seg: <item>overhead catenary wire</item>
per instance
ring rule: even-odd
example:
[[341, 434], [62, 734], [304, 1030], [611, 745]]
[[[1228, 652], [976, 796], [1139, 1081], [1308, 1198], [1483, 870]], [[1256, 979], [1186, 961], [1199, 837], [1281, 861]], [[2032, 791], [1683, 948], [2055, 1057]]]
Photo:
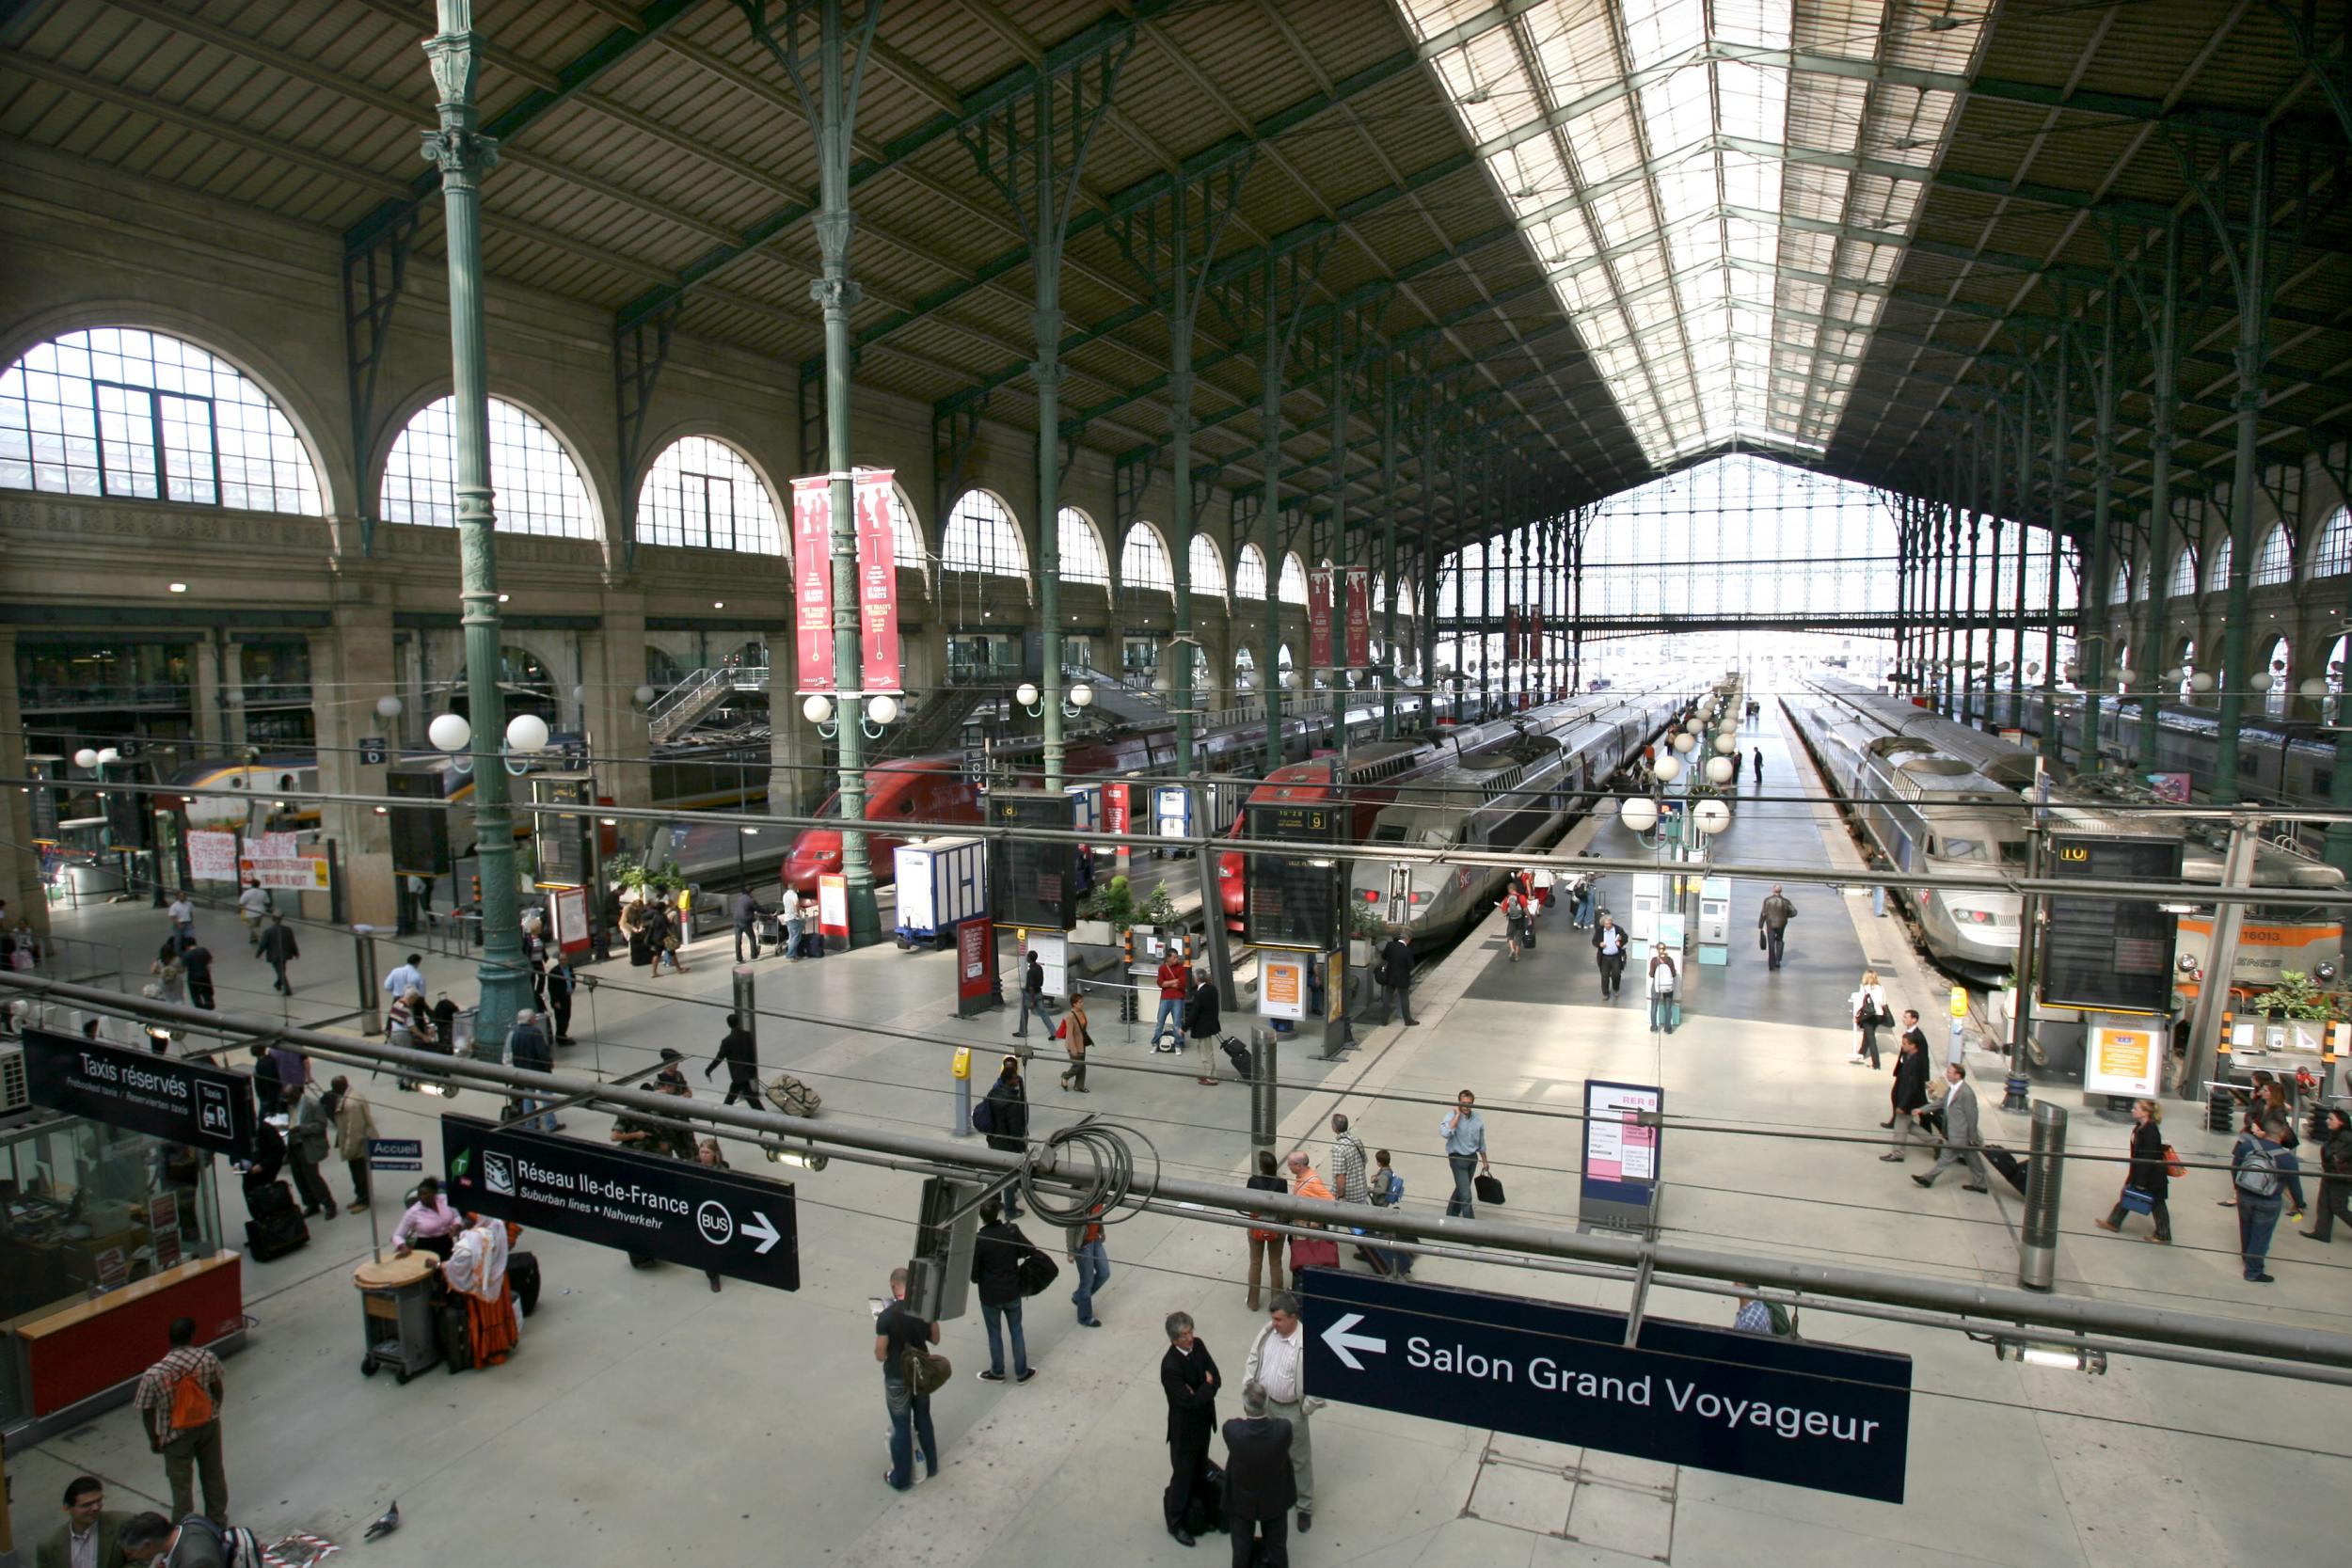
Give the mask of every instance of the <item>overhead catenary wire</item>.
[[[1498, 1220], [1428, 1217], [1392, 1209], [1368, 1209], [1359, 1217], [1367, 1230], [1411, 1240], [1433, 1240], [1635, 1268], [1646, 1264], [1669, 1283], [1681, 1276], [1786, 1288], [1825, 1299], [1846, 1299], [1949, 1312], [1992, 1333], [2038, 1328], [2065, 1334], [2092, 1333], [2302, 1365], [2352, 1366], [2352, 1336], [2265, 1319], [2217, 1318], [2090, 1298], [2042, 1297], [2021, 1290], [1709, 1251], [1607, 1233], [1580, 1234]], [[140, 1017], [187, 1022], [239, 1033], [267, 1033], [302, 1053], [444, 1081], [462, 1080], [543, 1098], [580, 1098], [628, 1111], [678, 1117], [812, 1147], [819, 1145], [913, 1157], [996, 1176], [1034, 1168], [1040, 1183], [1069, 1188], [1072, 1180], [1030, 1151], [1021, 1154], [729, 1105], [682, 1102], [675, 1097], [400, 1048], [11, 974], [0, 976], [0, 986]], [[1318, 1223], [1330, 1215], [1321, 1202], [1220, 1183], [1204, 1183], [1162, 1175], [1136, 1180], [1135, 1194], [1223, 1211], [1272, 1214], [1279, 1223]]]

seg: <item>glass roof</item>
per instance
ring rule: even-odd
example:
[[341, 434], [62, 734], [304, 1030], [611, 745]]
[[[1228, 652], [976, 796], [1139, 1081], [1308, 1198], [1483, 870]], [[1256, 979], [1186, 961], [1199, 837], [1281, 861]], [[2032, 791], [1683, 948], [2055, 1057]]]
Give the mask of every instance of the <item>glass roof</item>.
[[1739, 442], [1816, 453], [1834, 434], [1982, 40], [1981, 13], [1888, 0], [1400, 0], [1396, 2], [1650, 463], [1660, 467]]

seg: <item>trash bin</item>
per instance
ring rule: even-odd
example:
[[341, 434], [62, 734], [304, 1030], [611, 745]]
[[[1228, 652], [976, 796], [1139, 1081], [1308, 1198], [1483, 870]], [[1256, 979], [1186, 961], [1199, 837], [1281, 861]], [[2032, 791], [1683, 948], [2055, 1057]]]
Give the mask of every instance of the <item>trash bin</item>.
[[363, 1262], [354, 1271], [353, 1279], [360, 1293], [365, 1349], [361, 1368], [362, 1375], [373, 1376], [379, 1368], [391, 1367], [401, 1385], [441, 1359], [432, 1297], [437, 1275], [430, 1257], [413, 1253], [406, 1257]]

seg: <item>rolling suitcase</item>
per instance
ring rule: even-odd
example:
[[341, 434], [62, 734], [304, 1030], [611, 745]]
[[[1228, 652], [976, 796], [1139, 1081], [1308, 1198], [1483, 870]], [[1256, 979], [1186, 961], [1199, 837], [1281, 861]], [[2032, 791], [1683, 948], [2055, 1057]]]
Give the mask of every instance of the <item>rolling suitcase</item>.
[[474, 1365], [468, 1311], [461, 1294], [444, 1291], [435, 1307], [436, 1322], [444, 1364], [452, 1374], [473, 1369]]
[[1244, 1080], [1254, 1079], [1254, 1055], [1251, 1050], [1236, 1037], [1227, 1036], [1220, 1040], [1221, 1048], [1235, 1070]]
[[1988, 1145], [1982, 1151], [1986, 1162], [2022, 1196], [2026, 1192], [2027, 1175], [2026, 1166], [2016, 1155], [2003, 1148]]
[[757, 916], [755, 926], [755, 936], [759, 946], [766, 949], [781, 950], [784, 944], [784, 932], [780, 919], [775, 915], [763, 912]]
[[302, 1248], [310, 1239], [307, 1224], [287, 1182], [281, 1180], [265, 1186], [247, 1190], [249, 1217], [246, 1228], [248, 1253], [256, 1262], [268, 1261]]
[[538, 1259], [532, 1251], [516, 1250], [509, 1255], [508, 1276], [517, 1307], [522, 1316], [527, 1317], [532, 1315], [541, 1291], [543, 1278]]

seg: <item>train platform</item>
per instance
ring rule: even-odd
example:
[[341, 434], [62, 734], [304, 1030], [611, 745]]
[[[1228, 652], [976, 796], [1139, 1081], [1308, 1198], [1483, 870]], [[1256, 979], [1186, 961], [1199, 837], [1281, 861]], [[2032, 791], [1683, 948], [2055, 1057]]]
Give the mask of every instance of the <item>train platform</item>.
[[[787, 1171], [798, 1192], [803, 1285], [788, 1295], [665, 1266], [639, 1273], [612, 1251], [537, 1233], [548, 1293], [508, 1366], [458, 1377], [362, 1380], [348, 1275], [368, 1245], [364, 1216], [312, 1223], [309, 1248], [246, 1272], [251, 1347], [230, 1362], [225, 1430], [234, 1511], [266, 1541], [308, 1529], [355, 1549], [366, 1523], [398, 1499], [405, 1526], [365, 1552], [387, 1568], [461, 1561], [923, 1563], [928, 1568], [1204, 1562], [1222, 1538], [1187, 1552], [1160, 1528], [1164, 1407], [1155, 1377], [1167, 1311], [1190, 1311], [1232, 1387], [1262, 1317], [1246, 1307], [1237, 1231], [1150, 1213], [1114, 1227], [1099, 1332], [1079, 1327], [1062, 1289], [1029, 1302], [1025, 1338], [1040, 1376], [1022, 1387], [975, 1381], [988, 1358], [977, 1312], [944, 1327], [957, 1377], [935, 1400], [943, 1474], [903, 1497], [882, 1485], [885, 1429], [869, 1315], [912, 1242], [914, 1177], [836, 1160], [823, 1172]], [[2326, 1537], [2310, 1499], [2343, 1493], [2334, 1391], [2135, 1361], [2098, 1380], [2013, 1365], [1948, 1333], [1807, 1312], [1806, 1337], [1907, 1352], [1916, 1358], [1909, 1506], [1899, 1509], [1332, 1403], [1314, 1416], [1319, 1496], [1313, 1534], [1292, 1539], [1294, 1562], [1444, 1566], [1759, 1560], [2209, 1568], [2220, 1561], [2307, 1560]], [[1394, 1158], [1415, 1210], [1441, 1207], [1448, 1188], [1437, 1124], [1456, 1088], [1479, 1093], [1511, 1219], [1575, 1224], [1580, 1085], [1596, 1074], [1662, 1085], [1668, 1112], [1731, 1130], [1668, 1133], [1662, 1218], [1676, 1240], [2000, 1282], [2014, 1277], [2013, 1198], [1916, 1189], [1877, 1159], [1884, 1081], [1845, 1062], [1842, 994], [1871, 942], [1867, 902], [1804, 893], [1788, 968], [1767, 978], [1752, 944], [1698, 982], [1681, 1032], [1650, 1037], [1638, 998], [1600, 1006], [1589, 957], [1555, 909], [1532, 957], [1511, 966], [1491, 919], [1429, 973], [1415, 995], [1420, 1028], [1375, 1027], [1334, 1064], [1300, 1044], [1284, 1051], [1279, 1148], [1305, 1148], [1323, 1169], [1333, 1110]], [[820, 1086], [828, 1118], [945, 1132], [953, 1119], [947, 1057], [958, 1041], [992, 1053], [1009, 1043], [1009, 1015], [949, 1019], [949, 958], [882, 948], [757, 971], [762, 1059]], [[2074, 1191], [2068, 1200], [2060, 1290], [2344, 1324], [2343, 1274], [2282, 1228], [2280, 1283], [2259, 1300], [2237, 1279], [2227, 1212], [2183, 1190], [2176, 1248], [2121, 1243], [2090, 1227], [2109, 1196]], [[1189, 1059], [1152, 1055], [1101, 1008], [1091, 1096], [1061, 1094], [1050, 1040], [1029, 1075], [1040, 1131], [1091, 1111], [1139, 1132], [1168, 1170], [1238, 1182], [1248, 1164], [1245, 1090], [1195, 1085]], [[616, 1076], [680, 1049], [698, 1097], [730, 990], [727, 937], [695, 942], [680, 978], [606, 965], [581, 1002], [563, 1069]], [[48, 1528], [65, 1479], [97, 1473], [116, 1508], [155, 1506], [164, 1477], [125, 1409], [10, 1457], [19, 1538]], [[1416, 1278], [1623, 1309], [1623, 1284], [1438, 1256]], [[1744, 812], [1725, 848], [1774, 860], [1851, 852], [1830, 817], [1796, 805]], [[306, 935], [289, 1016], [322, 1021], [351, 1007], [350, 939]], [[486, 1096], [435, 1101], [362, 1079], [385, 1135], [426, 1136], [442, 1109], [490, 1113]], [[265, 976], [226, 916], [206, 916], [230, 1007], [275, 1013]], [[76, 933], [139, 952], [160, 941], [160, 911], [116, 905], [72, 917]], [[1648, 1311], [1719, 1325], [1731, 1317], [1725, 1298], [1659, 1289]], [[428, 981], [470, 995], [456, 959], [426, 960]], [[568, 1133], [601, 1141], [607, 1118], [568, 1111]], [[231, 1179], [221, 1207], [232, 1238], [244, 1219]], [[2251, 1465], [2244, 1440], [2286, 1445]], [[1060, 1240], [1031, 1219], [1028, 1235], [1057, 1254]], [[1764, 729], [1769, 778], [1783, 732]]]

